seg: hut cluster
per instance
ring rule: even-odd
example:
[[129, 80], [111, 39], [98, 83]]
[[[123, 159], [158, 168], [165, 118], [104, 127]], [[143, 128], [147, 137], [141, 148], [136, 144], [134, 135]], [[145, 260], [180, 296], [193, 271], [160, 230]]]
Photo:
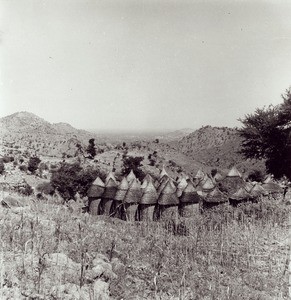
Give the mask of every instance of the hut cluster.
[[273, 181], [271, 175], [262, 183], [246, 182], [235, 166], [224, 176], [219, 173], [212, 177], [199, 170], [192, 180], [188, 177], [183, 177], [176, 181], [168, 175], [163, 167], [158, 179], [154, 180], [148, 173], [141, 183], [132, 171], [118, 183], [112, 171], [110, 172], [104, 183], [98, 176], [92, 184], [88, 191], [89, 211], [92, 215], [97, 215], [101, 214], [115, 217], [131, 221], [138, 220], [142, 221], [146, 220], [149, 221], [161, 219], [176, 219], [179, 215], [183, 217], [190, 217], [200, 212], [200, 210], [218, 205], [225, 204], [237, 205], [239, 203], [247, 201], [256, 201], [257, 197], [271, 195], [275, 196], [283, 194], [283, 190], [281, 186]]

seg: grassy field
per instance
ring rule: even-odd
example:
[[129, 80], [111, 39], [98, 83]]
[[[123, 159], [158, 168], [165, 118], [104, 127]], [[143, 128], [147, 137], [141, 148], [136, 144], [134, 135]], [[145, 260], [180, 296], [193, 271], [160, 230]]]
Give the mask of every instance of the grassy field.
[[56, 199], [40, 202], [32, 198], [20, 198], [28, 207], [10, 209], [0, 208], [1, 236], [1, 244], [0, 299], [184, 299], [236, 299], [287, 299], [288, 261], [287, 226], [287, 218], [290, 208], [284, 203], [265, 200], [259, 204], [253, 204], [234, 209], [228, 206], [221, 207], [189, 219], [180, 219], [178, 224], [157, 222], [148, 223], [134, 222], [126, 222], [113, 218], [76, 213], [58, 203]]

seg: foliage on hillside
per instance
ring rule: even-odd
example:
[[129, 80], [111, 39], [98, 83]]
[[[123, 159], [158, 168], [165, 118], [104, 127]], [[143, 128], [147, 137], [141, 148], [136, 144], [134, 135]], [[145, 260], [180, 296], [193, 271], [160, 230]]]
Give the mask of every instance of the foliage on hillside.
[[248, 170], [257, 169], [264, 171], [264, 163], [256, 160], [245, 160], [240, 152], [240, 146], [242, 139], [239, 135], [238, 130], [225, 127], [217, 127], [205, 126], [185, 137], [179, 142], [177, 146], [180, 151], [207, 166], [209, 166], [227, 169], [235, 164], [242, 169]]

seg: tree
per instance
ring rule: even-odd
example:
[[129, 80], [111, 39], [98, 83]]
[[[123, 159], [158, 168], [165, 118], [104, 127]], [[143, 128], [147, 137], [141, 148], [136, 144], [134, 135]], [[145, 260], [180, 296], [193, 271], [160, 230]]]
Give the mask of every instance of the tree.
[[50, 183], [54, 189], [57, 189], [61, 196], [66, 200], [74, 199], [76, 193], [79, 192], [81, 196], [86, 196], [88, 190], [92, 183], [96, 179], [97, 175], [104, 179], [104, 175], [99, 170], [92, 167], [88, 167], [84, 170], [79, 163], [70, 164], [65, 162], [63, 162], [59, 168], [53, 170]]
[[291, 91], [287, 90], [285, 95], [282, 96], [284, 102], [277, 106], [273, 106], [265, 107], [261, 109], [257, 108], [253, 114], [247, 114], [244, 118], [240, 120], [244, 126], [239, 130], [240, 134], [243, 139], [241, 153], [247, 158], [265, 159], [267, 172], [274, 174], [277, 179], [285, 175], [291, 180]]
[[28, 171], [30, 171], [33, 175], [37, 169], [40, 162], [41, 162], [40, 158], [36, 156], [33, 156], [29, 158], [28, 167]]
[[123, 160], [122, 174], [123, 176], [127, 176], [130, 172], [132, 170], [137, 178], [141, 181], [144, 179], [145, 175], [141, 168], [142, 166], [141, 162], [142, 162], [144, 158], [142, 157], [123, 156], [122, 162]]
[[89, 141], [89, 144], [86, 150], [86, 151], [89, 155], [88, 157], [89, 159], [93, 159], [96, 155], [97, 154], [96, 152], [95, 143], [95, 139], [91, 138]]

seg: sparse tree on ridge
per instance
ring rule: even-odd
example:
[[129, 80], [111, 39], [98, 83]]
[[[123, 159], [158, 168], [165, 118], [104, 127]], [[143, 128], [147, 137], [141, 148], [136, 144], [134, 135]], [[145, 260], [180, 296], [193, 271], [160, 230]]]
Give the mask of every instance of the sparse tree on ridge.
[[240, 134], [243, 139], [241, 151], [246, 158], [266, 159], [266, 166], [267, 172], [274, 174], [275, 178], [281, 178], [284, 174], [291, 180], [291, 90], [289, 89], [282, 97], [284, 101], [281, 105], [265, 107], [261, 109], [257, 108], [253, 114], [248, 114], [241, 120], [243, 127], [239, 130]]

